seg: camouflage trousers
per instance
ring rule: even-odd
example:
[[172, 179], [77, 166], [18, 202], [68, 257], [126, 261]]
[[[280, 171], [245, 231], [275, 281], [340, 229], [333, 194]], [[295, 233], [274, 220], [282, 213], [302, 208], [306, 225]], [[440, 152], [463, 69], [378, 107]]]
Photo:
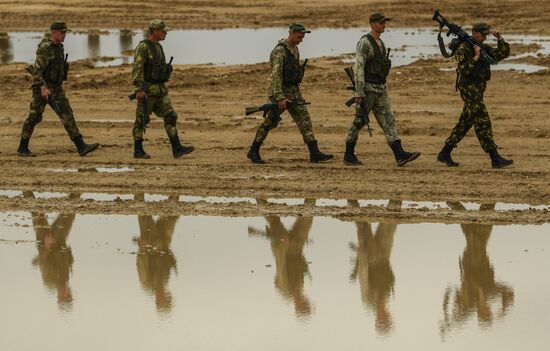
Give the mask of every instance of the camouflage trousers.
[[[21, 135], [21, 139], [30, 139], [33, 133], [35, 126], [39, 124], [42, 121], [47, 102], [42, 99], [39, 86], [33, 86], [32, 90], [33, 90], [28, 117], [23, 124]], [[81, 135], [75, 121], [72, 108], [61, 86], [50, 89], [53, 97], [60, 109], [63, 120], [63, 125], [72, 141]]]
[[[163, 118], [165, 131], [169, 138], [177, 137], [177, 131], [176, 127], [177, 119], [177, 115], [173, 109], [169, 95], [168, 94], [161, 96], [148, 96], [147, 101], [147, 116], [154, 112], [157, 117]], [[134, 140], [143, 140], [144, 131], [143, 128], [143, 105], [142, 101], [138, 101], [135, 116], [135, 120], [132, 133], [133, 133]]]
[[[364, 104], [368, 114], [372, 111], [380, 127], [383, 131], [387, 142], [390, 143], [400, 139], [397, 134], [395, 123], [395, 118], [391, 108], [391, 99], [385, 89], [383, 92], [366, 91]], [[366, 125], [360, 106], [356, 104], [355, 118], [348, 132], [346, 140], [347, 143], [355, 143], [358, 139], [360, 130]]]
[[486, 82], [479, 82], [467, 85], [459, 85], [459, 89], [461, 97], [464, 103], [463, 111], [456, 126], [455, 126], [445, 144], [454, 147], [461, 141], [473, 126], [478, 139], [485, 153], [489, 150], [497, 148], [493, 138], [492, 127], [488, 112], [483, 101], [483, 97], [486, 86]]
[[[290, 104], [287, 109], [297, 126], [302, 136], [305, 143], [313, 142], [315, 139], [310, 115], [305, 105], [291, 106]], [[270, 130], [275, 129], [278, 125], [279, 121], [275, 120], [273, 113], [269, 112], [257, 131], [254, 141], [261, 143], [265, 140]], [[288, 100], [297, 100], [304, 101], [301, 93], [297, 87], [284, 87], [283, 92]], [[275, 102], [272, 96], [269, 99], [270, 102]], [[284, 110], [279, 113], [283, 114]]]

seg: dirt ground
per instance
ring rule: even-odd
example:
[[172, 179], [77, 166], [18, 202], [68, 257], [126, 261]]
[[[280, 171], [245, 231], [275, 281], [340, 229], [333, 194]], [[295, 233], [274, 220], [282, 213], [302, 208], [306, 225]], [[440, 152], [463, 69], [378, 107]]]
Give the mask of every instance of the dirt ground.
[[[95, 68], [86, 60], [73, 64], [66, 88], [82, 133], [87, 141], [100, 143], [102, 148], [89, 156], [79, 157], [56, 117], [48, 109], [43, 122], [36, 128], [30, 147], [39, 157], [21, 158], [15, 155], [22, 123], [28, 111], [30, 77], [25, 74], [23, 64], [0, 65], [0, 98], [2, 102], [0, 113], [0, 189], [76, 192], [138, 193], [291, 198], [369, 199], [396, 199], [422, 201], [455, 201], [527, 203], [533, 205], [549, 203], [550, 121], [548, 117], [550, 70], [529, 74], [513, 71], [495, 71], [486, 95], [496, 140], [502, 154], [515, 160], [513, 167], [493, 171], [472, 130], [453, 154], [461, 167], [448, 169], [434, 160], [462, 109], [460, 98], [454, 90], [455, 73], [439, 70], [451, 64], [444, 59], [422, 60], [410, 65], [393, 69], [388, 83], [394, 107], [398, 130], [406, 148], [423, 152], [418, 160], [404, 167], [397, 166], [378, 126], [374, 123], [374, 138], [362, 133], [356, 150], [365, 166], [351, 167], [342, 164], [346, 133], [354, 114], [343, 103], [349, 96], [342, 58], [320, 58], [311, 60], [302, 89], [307, 100], [312, 102], [310, 110], [320, 149], [335, 154], [335, 160], [324, 164], [309, 164], [307, 149], [290, 117], [286, 113], [279, 128], [271, 132], [261, 152], [268, 165], [251, 165], [246, 158], [246, 152], [262, 117], [244, 118], [244, 107], [265, 102], [270, 67], [266, 63], [242, 66], [183, 65], [176, 68], [169, 86], [173, 103], [179, 116], [178, 125], [182, 141], [197, 148], [195, 153], [173, 160], [161, 120], [154, 119], [146, 135], [145, 148], [153, 157], [149, 160], [134, 160], [131, 132], [135, 107], [125, 96], [132, 91], [129, 79], [130, 66]], [[163, 10], [156, 14], [150, 3], [135, 2], [136, 6], [126, 10], [120, 1], [71, 1], [71, 6], [61, 6], [55, 18], [65, 18], [75, 28], [138, 28], [143, 24], [140, 6], [165, 19], [174, 27], [188, 28], [279, 26], [302, 16], [303, 22], [334, 27], [362, 25], [370, 9], [380, 8], [395, 17], [394, 26], [430, 26], [430, 13], [435, 4], [458, 22], [465, 22], [480, 8], [485, 17], [515, 33], [546, 33], [547, 1], [533, 3], [527, 8], [521, 1], [477, 2], [380, 1], [365, 6], [363, 1], [325, 1], [296, 2], [290, 11], [277, 11], [274, 5], [291, 2], [241, 1], [160, 1]], [[88, 201], [43, 201], [0, 197], [0, 210], [45, 210], [102, 213], [128, 213], [150, 211], [172, 213], [251, 215], [270, 213], [293, 215], [306, 214], [350, 217], [365, 216], [415, 221], [530, 223], [549, 222], [549, 211], [479, 212], [410, 209], [397, 211], [344, 208], [336, 208], [228, 205], [147, 204], [130, 201], [122, 203], [95, 203]], [[0, 19], [3, 29], [18, 30], [41, 29], [52, 17], [55, 6], [36, 1], [12, 2], [0, 1]], [[118, 173], [53, 173], [50, 168], [130, 167], [134, 171]], [[528, 58], [529, 63], [550, 67], [550, 57]], [[517, 46], [512, 51], [519, 53], [530, 48]], [[366, 10], [362, 19], [351, 15]]]

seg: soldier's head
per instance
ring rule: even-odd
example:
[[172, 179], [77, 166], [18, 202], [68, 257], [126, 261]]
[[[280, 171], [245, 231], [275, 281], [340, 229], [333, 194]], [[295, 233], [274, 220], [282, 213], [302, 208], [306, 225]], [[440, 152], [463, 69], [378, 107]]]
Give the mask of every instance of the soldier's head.
[[380, 34], [384, 32], [385, 30], [386, 22], [391, 20], [391, 19], [387, 17], [382, 13], [374, 13], [369, 16], [369, 21], [372, 31]]
[[50, 26], [51, 36], [52, 40], [57, 43], [61, 43], [64, 42], [66, 35], [67, 32], [70, 31], [67, 27], [66, 23], [64, 22], [58, 21], [54, 21]]
[[148, 28], [150, 37], [153, 41], [160, 41], [165, 40], [165, 38], [169, 29], [163, 21], [159, 19], [154, 19], [156, 20], [151, 21]]
[[472, 37], [477, 41], [481, 43], [482, 43], [486, 40], [487, 36], [491, 33], [491, 29], [489, 25], [485, 23], [477, 23], [473, 25], [472, 30]]
[[306, 33], [311, 33], [311, 31], [305, 29], [304, 24], [295, 23], [289, 26], [289, 33], [288, 38], [287, 40], [289, 44], [295, 46], [302, 42], [304, 38]]

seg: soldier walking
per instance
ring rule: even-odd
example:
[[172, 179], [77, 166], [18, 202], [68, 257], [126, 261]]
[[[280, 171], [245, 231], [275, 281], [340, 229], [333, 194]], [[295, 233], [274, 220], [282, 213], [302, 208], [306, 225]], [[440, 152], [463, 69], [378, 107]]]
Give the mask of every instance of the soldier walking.
[[[193, 151], [194, 147], [181, 145], [176, 127], [177, 115], [172, 106], [165, 83], [169, 80], [172, 69], [171, 63], [167, 63], [163, 49], [159, 42], [165, 40], [167, 33], [169, 29], [163, 21], [157, 19], [150, 22], [149, 27], [149, 37], [139, 43], [135, 50], [132, 72], [132, 79], [138, 101], [133, 129], [134, 145], [134, 157], [144, 159], [151, 158], [143, 149], [143, 140], [144, 130], [148, 121], [144, 119], [144, 115], [148, 116], [153, 112], [159, 117], [164, 119], [164, 127], [170, 141], [174, 158], [178, 158]], [[143, 111], [145, 105], [147, 110]]]
[[395, 126], [395, 118], [391, 108], [391, 101], [387, 91], [386, 80], [391, 67], [391, 61], [388, 56], [388, 52], [380, 36], [385, 30], [386, 22], [391, 20], [380, 13], [374, 13], [368, 17], [372, 31], [360, 38], [356, 50], [355, 75], [356, 89], [356, 116], [348, 132], [346, 140], [346, 147], [343, 162], [348, 165], [359, 165], [363, 163], [355, 156], [355, 148], [360, 130], [367, 124], [368, 114], [372, 111], [379, 125], [383, 131], [387, 141], [394, 154], [398, 167], [414, 160], [420, 156], [419, 152], [407, 152], [403, 148]]
[[72, 109], [63, 89], [62, 84], [67, 78], [69, 67], [65, 56], [63, 44], [66, 34], [69, 30], [64, 22], [53, 22], [50, 27], [50, 35], [46, 37], [39, 43], [34, 64], [26, 69], [33, 75], [34, 80], [32, 84], [32, 97], [29, 114], [22, 127], [20, 143], [17, 154], [24, 157], [32, 157], [36, 155], [28, 148], [30, 139], [36, 125], [41, 122], [46, 105], [50, 104], [62, 122], [70, 138], [74, 143], [81, 157], [98, 148], [99, 144], [86, 144], [76, 125]]
[[[444, 146], [438, 155], [437, 160], [452, 168], [460, 165], [451, 158], [451, 152], [464, 137], [473, 126], [482, 148], [490, 156], [493, 168], [501, 168], [511, 165], [514, 161], [505, 159], [499, 155], [493, 137], [491, 121], [486, 107], [483, 101], [483, 97], [487, 84], [491, 77], [490, 64], [485, 60], [480, 58], [482, 49], [496, 61], [500, 61], [509, 56], [510, 48], [497, 30], [493, 30], [486, 23], [478, 23], [473, 26], [472, 37], [480, 44], [475, 46], [465, 41], [461, 42], [457, 47], [454, 55], [457, 62], [457, 88], [464, 103], [463, 111], [458, 122], [445, 142]], [[498, 39], [498, 45], [496, 49], [484, 43], [490, 33]]]
[[[280, 40], [270, 54], [270, 61], [272, 69], [272, 78], [268, 93], [270, 101], [278, 104], [280, 113], [287, 109], [299, 129], [304, 141], [307, 145], [310, 153], [310, 162], [316, 163], [330, 160], [334, 156], [320, 152], [314, 134], [310, 116], [306, 106], [297, 104], [293, 105], [291, 101], [304, 102], [299, 86], [304, 75], [304, 65], [300, 65], [298, 45], [302, 42], [306, 33], [311, 33], [301, 24], [292, 24], [289, 28], [289, 34], [287, 39]], [[270, 130], [276, 128], [280, 120], [270, 111], [257, 131], [256, 135], [248, 152], [247, 157], [254, 163], [264, 165], [265, 161], [261, 158], [259, 151]]]

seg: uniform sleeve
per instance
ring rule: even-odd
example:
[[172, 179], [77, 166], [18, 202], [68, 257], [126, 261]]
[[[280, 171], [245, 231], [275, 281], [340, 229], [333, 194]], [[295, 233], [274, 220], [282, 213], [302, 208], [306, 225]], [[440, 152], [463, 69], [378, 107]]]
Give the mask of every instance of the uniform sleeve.
[[368, 39], [364, 38], [358, 42], [356, 49], [356, 53], [355, 66], [354, 70], [355, 72], [356, 94], [357, 97], [365, 97], [365, 64], [372, 58], [373, 54], [368, 43]]
[[147, 47], [143, 44], [139, 44], [136, 48], [134, 55], [134, 62], [132, 68], [132, 80], [135, 87], [135, 92], [139, 92], [143, 91], [144, 81], [144, 74], [145, 58], [147, 54]]
[[508, 43], [502, 39], [498, 41], [498, 45], [496, 49], [492, 48], [490, 48], [490, 50], [489, 54], [498, 62], [508, 57], [510, 53], [510, 47]]
[[272, 70], [272, 93], [275, 100], [278, 101], [285, 98], [282, 88], [283, 74], [284, 49], [285, 48], [280, 47], [274, 48], [274, 50], [270, 58]]
[[52, 58], [52, 53], [47, 45], [39, 45], [38, 49], [37, 49], [35, 61], [32, 67], [32, 73], [34, 77], [36, 83], [41, 85], [45, 85], [45, 81], [43, 76], [44, 72], [48, 66]]
[[472, 56], [471, 58], [467, 57], [467, 48], [464, 43], [458, 46], [455, 54], [455, 58], [457, 62], [457, 66], [459, 74], [464, 77], [468, 76], [474, 71], [476, 63]]

